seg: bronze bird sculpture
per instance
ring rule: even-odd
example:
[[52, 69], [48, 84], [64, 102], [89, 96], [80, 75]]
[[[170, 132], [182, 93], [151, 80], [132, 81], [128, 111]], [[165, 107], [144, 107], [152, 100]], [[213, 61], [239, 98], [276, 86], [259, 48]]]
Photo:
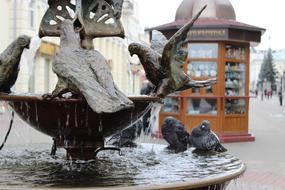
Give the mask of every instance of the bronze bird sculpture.
[[1, 55], [0, 53], [0, 92], [9, 93], [11, 92], [11, 88], [15, 83], [17, 79], [19, 71], [19, 65], [23, 51], [25, 48], [29, 48], [30, 41], [30, 37], [23, 35], [17, 38], [14, 42], [13, 41]]
[[91, 108], [98, 113], [111, 113], [133, 107], [133, 102], [126, 97], [121, 91], [119, 91], [114, 82], [111, 72], [110, 72], [105, 59], [97, 50], [88, 50], [80, 48], [80, 40], [74, 30], [74, 26], [72, 21], [67, 19], [63, 21], [61, 25], [60, 46], [59, 52], [56, 55], [53, 62], [53, 70], [57, 75], [59, 79], [56, 89], [52, 92], [52, 97], [56, 97], [63, 93], [70, 91], [76, 94], [82, 94]]
[[152, 41], [152, 48], [138, 43], [131, 43], [129, 46], [129, 51], [131, 55], [135, 54], [139, 57], [140, 61], [143, 66], [146, 73], [147, 78], [156, 88], [154, 91], [155, 95], [162, 98], [171, 93], [177, 91], [184, 90], [190, 88], [198, 88], [202, 87], [209, 86], [215, 83], [216, 79], [210, 79], [206, 81], [194, 81], [185, 73], [183, 69], [183, 65], [187, 57], [187, 45], [187, 34], [195, 22], [206, 7], [205, 5], [200, 11], [191, 21], [186, 24], [177, 32], [172, 36], [168, 42], [162, 43], [163, 37], [161, 37], [161, 40]]

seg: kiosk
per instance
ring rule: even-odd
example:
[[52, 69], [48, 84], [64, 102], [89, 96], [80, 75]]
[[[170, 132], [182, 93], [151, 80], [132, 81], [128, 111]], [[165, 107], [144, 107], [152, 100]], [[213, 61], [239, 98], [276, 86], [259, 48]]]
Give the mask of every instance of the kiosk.
[[184, 0], [181, 4], [177, 11], [175, 21], [171, 23], [166, 24], [149, 29], [151, 37], [152, 30], [157, 30], [161, 32], [168, 38], [171, 36], [189, 20], [204, 4], [208, 4], [207, 8], [201, 16], [196, 22], [191, 30], [188, 34], [189, 38], [188, 49], [189, 55], [187, 60], [184, 65], [185, 72], [196, 80], [203, 80], [216, 77], [218, 82], [214, 86], [209, 88], [193, 89], [178, 93], [168, 96], [160, 113], [159, 127], [167, 116], [172, 116], [180, 120], [186, 126], [188, 131], [199, 124], [206, 119], [210, 121], [212, 125], [211, 128], [219, 135], [222, 142], [255, 141], [254, 135], [249, 134], [248, 122], [249, 118], [249, 103], [250, 95], [249, 91], [250, 57], [250, 46], [260, 42], [261, 36], [265, 29], [242, 23], [236, 21], [234, 9], [228, 0], [208, 0], [204, 1], [196, 0]]

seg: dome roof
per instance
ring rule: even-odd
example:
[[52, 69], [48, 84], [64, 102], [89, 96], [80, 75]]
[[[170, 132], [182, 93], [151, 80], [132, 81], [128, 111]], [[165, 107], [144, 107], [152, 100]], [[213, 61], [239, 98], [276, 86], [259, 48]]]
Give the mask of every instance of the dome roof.
[[201, 18], [216, 18], [223, 19], [236, 20], [236, 17], [234, 9], [232, 5], [229, 0], [183, 0], [176, 12], [176, 15], [175, 20], [188, 20], [192, 18], [204, 5], [207, 5], [207, 7], [200, 17]]

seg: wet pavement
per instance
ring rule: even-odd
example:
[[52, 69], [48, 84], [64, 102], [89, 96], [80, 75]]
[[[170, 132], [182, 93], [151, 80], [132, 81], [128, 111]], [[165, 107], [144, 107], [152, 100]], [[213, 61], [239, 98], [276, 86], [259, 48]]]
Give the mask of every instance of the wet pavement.
[[[231, 190], [280, 190], [285, 189], [285, 110], [285, 106], [281, 107], [278, 102], [278, 98], [273, 96], [272, 99], [261, 101], [259, 97], [255, 99], [251, 99], [250, 106], [250, 112], [249, 121], [250, 131], [256, 138], [256, 142], [234, 143], [224, 144], [231, 154], [239, 158], [245, 162], [247, 166], [247, 171], [244, 176], [235, 182], [231, 183], [228, 189]], [[10, 136], [7, 142], [9, 144], [23, 144], [27, 145], [31, 143], [42, 142], [51, 142], [51, 138], [41, 134], [27, 126], [23, 121], [16, 117], [14, 125]], [[1, 143], [10, 122], [9, 112], [6, 111], [4, 115], [0, 113], [0, 141]], [[157, 143], [164, 143], [163, 141], [146, 138], [147, 139], [140, 140], [141, 142], [150, 141]]]
[[[8, 145], [15, 144], [19, 144], [28, 146], [29, 144], [38, 143], [52, 143], [52, 139], [48, 136], [44, 135], [32, 128], [22, 120], [15, 114], [15, 117], [13, 123], [12, 129], [10, 133], [9, 137], [6, 143]], [[3, 112], [3, 108], [1, 109], [0, 116], [0, 144], [3, 141], [7, 131], [8, 130], [11, 119], [11, 115], [12, 111], [7, 105], [3, 106], [3, 102], [0, 102], [0, 106], [6, 107], [5, 108]]]
[[276, 96], [271, 99], [262, 101], [261, 102], [260, 97], [256, 99], [251, 99], [249, 121], [250, 131], [256, 138], [256, 142], [224, 144], [230, 153], [244, 161], [247, 165], [247, 170], [244, 176], [238, 180], [238, 184], [232, 183], [229, 188], [229, 190], [243, 189], [264, 190], [285, 190], [285, 112], [285, 106], [281, 107]]

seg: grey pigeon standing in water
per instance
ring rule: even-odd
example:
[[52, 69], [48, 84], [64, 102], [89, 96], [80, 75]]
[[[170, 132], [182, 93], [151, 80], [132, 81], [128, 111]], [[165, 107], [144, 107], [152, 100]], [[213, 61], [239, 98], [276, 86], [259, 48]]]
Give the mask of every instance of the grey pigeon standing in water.
[[211, 131], [210, 126], [210, 122], [206, 120], [204, 120], [201, 125], [198, 126], [194, 128], [193, 129], [191, 133], [191, 142], [193, 146], [194, 147], [199, 150], [205, 151], [209, 151], [224, 152], [228, 150], [222, 146], [217, 135], [213, 132]]
[[22, 35], [17, 38], [14, 42], [13, 41], [1, 55], [0, 53], [0, 92], [9, 93], [11, 92], [10, 89], [15, 83], [17, 79], [19, 71], [19, 65], [23, 51], [25, 48], [29, 48], [30, 41], [30, 37], [26, 36], [27, 35]]
[[120, 147], [136, 147], [137, 145], [134, 141], [140, 136], [142, 131], [143, 125], [142, 121], [139, 120], [138, 122], [114, 135], [113, 135], [107, 143], [108, 144], [109, 144]]
[[161, 127], [163, 137], [169, 144], [168, 149], [175, 150], [175, 152], [182, 152], [186, 150], [187, 150], [190, 140], [190, 136], [188, 132], [186, 130], [184, 125], [178, 120], [172, 117], [167, 117]]

